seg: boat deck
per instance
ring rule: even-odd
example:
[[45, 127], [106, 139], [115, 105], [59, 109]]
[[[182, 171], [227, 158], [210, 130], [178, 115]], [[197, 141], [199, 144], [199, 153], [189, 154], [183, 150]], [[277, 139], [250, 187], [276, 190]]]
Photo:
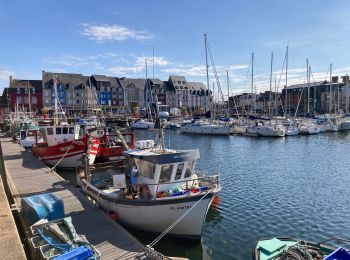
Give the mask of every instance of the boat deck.
[[122, 227], [97, 208], [81, 193], [79, 189], [68, 183], [62, 178], [54, 172], [50, 172], [50, 169], [42, 162], [36, 159], [29, 150], [25, 150], [17, 144], [13, 143], [9, 138], [0, 138], [5, 165], [11, 192], [17, 207], [20, 207], [20, 202], [23, 197], [38, 194], [52, 192], [59, 196], [64, 202], [66, 216], [70, 216], [78, 234], [84, 234], [89, 242], [95, 246], [101, 254], [101, 259], [147, 259], [145, 252], [145, 247]]

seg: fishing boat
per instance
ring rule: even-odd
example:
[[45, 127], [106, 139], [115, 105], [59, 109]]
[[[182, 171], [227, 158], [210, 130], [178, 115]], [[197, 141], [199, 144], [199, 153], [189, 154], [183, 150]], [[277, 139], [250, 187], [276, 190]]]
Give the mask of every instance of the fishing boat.
[[338, 259], [345, 260], [350, 259], [350, 252], [344, 248], [340, 247], [337, 248], [328, 244], [332, 241], [336, 241], [349, 242], [348, 240], [336, 238], [332, 238], [320, 243], [313, 242], [291, 238], [273, 238], [271, 239], [262, 239], [258, 241], [254, 247], [252, 257], [253, 260], [288, 260], [286, 259], [295, 260], [301, 259], [310, 260], [334, 260]]
[[230, 131], [230, 126], [213, 124], [207, 122], [201, 121], [196, 121], [190, 124], [181, 125], [180, 129], [181, 133], [199, 134], [206, 135], [229, 135]]
[[131, 149], [123, 153], [128, 162], [116, 168], [116, 164], [89, 166], [87, 162], [77, 173], [77, 182], [84, 192], [96, 201], [98, 205], [113, 215], [115, 219], [127, 226], [154, 233], [161, 233], [167, 229], [167, 235], [192, 239], [200, 239], [205, 218], [215, 195], [221, 188], [218, 175], [209, 176], [197, 173], [194, 169], [196, 162], [199, 158], [199, 150], [175, 150], [165, 149], [163, 145], [155, 146], [153, 144], [145, 149]]
[[[40, 158], [50, 167], [71, 168], [75, 168], [82, 164], [82, 157], [87, 147], [88, 139], [89, 139], [87, 135], [80, 136], [80, 125], [71, 125], [66, 122], [65, 113], [62, 111], [58, 111], [57, 78], [54, 76], [55, 106], [55, 116], [53, 125], [46, 126], [42, 126], [39, 132], [36, 132], [36, 136], [35, 138], [36, 142], [32, 149], [34, 155]], [[39, 143], [39, 135], [44, 140]], [[60, 123], [59, 120], [60, 116], [64, 117]]]
[[[106, 128], [105, 128], [101, 137], [99, 137], [99, 142], [95, 161], [99, 163], [104, 162], [110, 161], [119, 160], [124, 158], [123, 153], [126, 149], [134, 149], [136, 146], [136, 137], [133, 130], [125, 129], [119, 132], [108, 132]], [[122, 144], [125, 140], [126, 144]]]

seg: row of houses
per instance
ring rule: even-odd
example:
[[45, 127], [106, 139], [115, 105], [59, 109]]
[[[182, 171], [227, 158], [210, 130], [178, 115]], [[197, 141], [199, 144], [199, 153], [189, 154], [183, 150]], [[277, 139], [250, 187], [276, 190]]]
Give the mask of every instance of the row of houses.
[[350, 113], [350, 89], [349, 76], [343, 76], [340, 78], [337, 76], [333, 76], [331, 82], [324, 81], [292, 85], [283, 88], [281, 93], [266, 91], [260, 94], [250, 93], [243, 93], [239, 95], [231, 96], [229, 99], [229, 105], [231, 113], [235, 114], [237, 110], [239, 114], [244, 115], [255, 114], [278, 115], [283, 115], [283, 114], [304, 116], [314, 114], [336, 113], [340, 111], [347, 113]]
[[9, 83], [9, 87], [5, 88], [2, 96], [0, 100], [0, 106], [4, 109], [14, 111], [18, 108], [28, 111], [39, 112], [43, 110], [49, 111], [53, 109], [56, 97], [54, 89], [54, 82], [56, 79], [57, 85], [57, 98], [59, 106], [66, 111], [74, 111], [85, 112], [92, 109], [100, 109], [117, 112], [130, 112], [143, 110], [147, 109], [149, 103], [156, 95], [159, 103], [170, 108], [179, 108], [194, 112], [201, 112], [207, 110], [212, 100], [212, 92], [208, 90], [204, 84], [199, 82], [188, 82], [184, 76], [169, 76], [168, 81], [162, 81], [158, 79], [146, 79], [136, 78], [116, 77], [101, 75], [86, 75], [70, 73], [57, 73], [42, 71], [42, 79], [38, 80], [16, 79], [10, 77]]

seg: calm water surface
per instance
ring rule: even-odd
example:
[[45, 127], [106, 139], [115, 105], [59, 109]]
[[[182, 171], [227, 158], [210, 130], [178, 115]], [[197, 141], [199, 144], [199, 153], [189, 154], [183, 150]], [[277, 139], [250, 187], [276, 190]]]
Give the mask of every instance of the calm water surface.
[[[277, 139], [269, 138], [253, 138], [237, 136], [219, 137], [189, 135], [181, 134], [173, 130], [167, 130], [165, 140], [167, 147], [178, 149], [199, 149], [201, 157], [197, 164], [195, 169], [221, 174], [222, 190], [219, 194], [222, 202], [216, 207], [211, 207], [207, 216], [201, 243], [193, 245], [178, 239], [163, 239], [154, 247], [165, 255], [186, 257], [192, 259], [251, 259], [251, 251], [257, 239], [264, 237], [289, 236], [318, 241], [334, 236], [338, 236], [346, 238], [350, 238], [350, 155], [350, 132], [327, 133], [311, 136], [298, 136]], [[147, 235], [130, 230], [143, 243], [148, 244], [155, 239], [156, 235]], [[156, 131], [137, 131], [138, 139], [154, 139]]]

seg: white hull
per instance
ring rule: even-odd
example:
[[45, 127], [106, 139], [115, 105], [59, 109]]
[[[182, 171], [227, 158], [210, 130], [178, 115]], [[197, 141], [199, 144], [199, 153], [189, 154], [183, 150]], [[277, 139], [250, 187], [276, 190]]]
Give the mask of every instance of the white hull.
[[320, 132], [320, 128], [317, 126], [301, 126], [300, 129], [300, 134], [305, 134], [307, 135], [316, 134]]
[[199, 134], [208, 135], [229, 135], [230, 131], [230, 127], [229, 126], [211, 125], [184, 125], [186, 126], [181, 126], [180, 131], [183, 133]]
[[[44, 158], [45, 163], [49, 166], [51, 167], [56, 166], [57, 162], [58, 163], [57, 167], [66, 168], [75, 168], [81, 165], [82, 165], [82, 159], [83, 153], [81, 153], [69, 156], [69, 153], [68, 153], [65, 158], [63, 158], [60, 162], [60, 159], [56, 159], [52, 160]], [[67, 157], [68, 156], [70, 157]]]
[[286, 127], [285, 131], [285, 135], [288, 136], [295, 136], [299, 134], [299, 128], [295, 126], [288, 126], [290, 127]]
[[339, 131], [350, 130], [350, 122], [348, 121], [344, 121], [346, 122], [341, 122], [339, 126], [339, 130], [338, 128]]
[[247, 126], [237, 125], [235, 125], [233, 129], [233, 131], [239, 134], [244, 134], [246, 132]]
[[132, 125], [133, 128], [138, 129], [153, 129], [154, 127], [154, 123], [152, 122], [141, 121], [139, 122], [134, 122]]
[[[93, 186], [89, 185], [87, 190], [86, 183], [86, 179], [81, 179], [80, 184], [84, 192], [94, 199], [99, 206], [106, 210], [114, 212], [120, 222], [131, 227], [154, 233], [161, 233], [173, 223], [182, 215], [192, 207], [203, 195], [197, 196], [197, 198], [191, 201], [189, 195], [182, 199], [177, 198], [152, 200], [141, 202], [130, 201], [128, 203], [124, 201], [119, 203], [117, 199], [113, 199], [113, 195], [109, 195], [109, 199], [106, 198], [107, 193], [101, 192]], [[215, 195], [212, 193], [205, 198], [193, 209], [174, 227], [168, 232], [168, 235], [195, 239], [199, 239], [201, 235], [204, 222], [210, 205]]]
[[257, 131], [258, 136], [269, 137], [283, 137], [285, 136], [285, 132], [284, 129], [282, 129], [274, 127], [265, 126], [263, 127], [259, 127]]
[[258, 136], [258, 130], [256, 126], [251, 126], [246, 128], [246, 132], [243, 133], [244, 136]]

